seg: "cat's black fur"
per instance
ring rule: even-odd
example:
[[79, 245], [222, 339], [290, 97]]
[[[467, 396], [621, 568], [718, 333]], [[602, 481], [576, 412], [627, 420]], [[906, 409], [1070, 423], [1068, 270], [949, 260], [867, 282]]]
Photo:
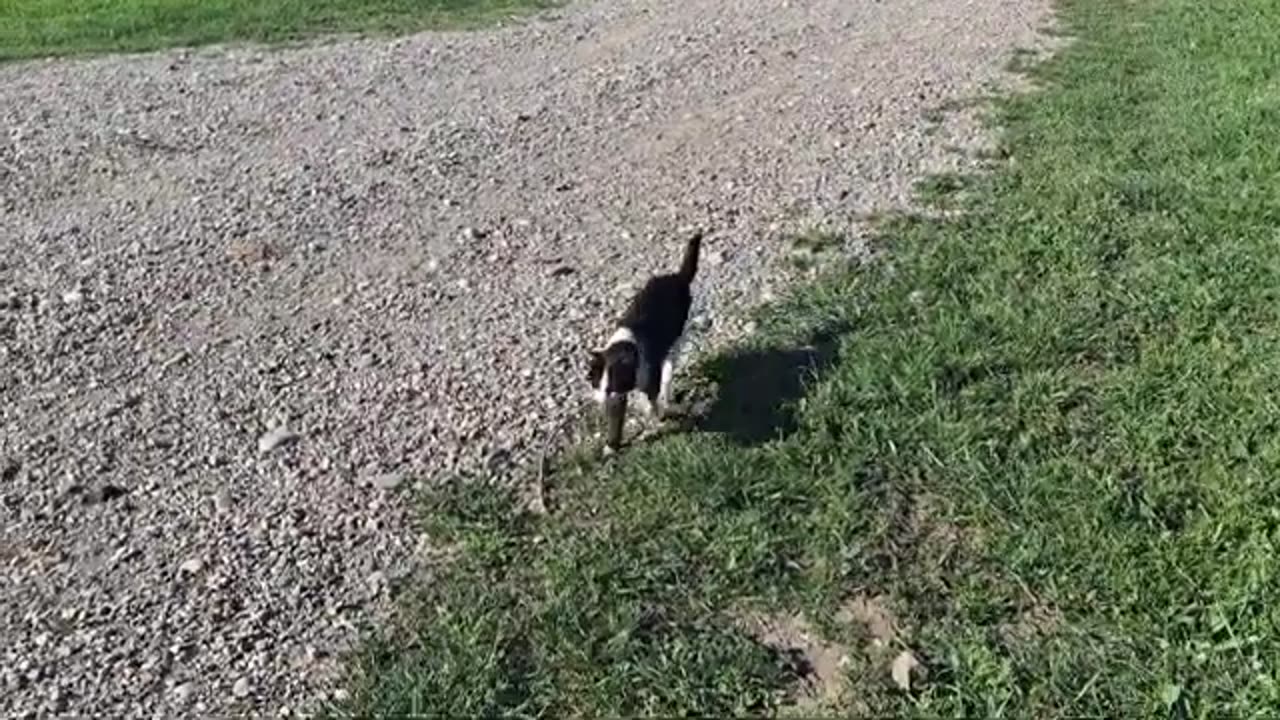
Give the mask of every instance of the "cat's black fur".
[[659, 402], [668, 403], [675, 351], [683, 335], [692, 302], [691, 284], [697, 272], [702, 236], [699, 232], [689, 240], [679, 272], [652, 277], [637, 294], [618, 323], [617, 330], [603, 351], [592, 351], [589, 378], [602, 403], [608, 396], [624, 395], [637, 390], [645, 394], [655, 410], [659, 410]]

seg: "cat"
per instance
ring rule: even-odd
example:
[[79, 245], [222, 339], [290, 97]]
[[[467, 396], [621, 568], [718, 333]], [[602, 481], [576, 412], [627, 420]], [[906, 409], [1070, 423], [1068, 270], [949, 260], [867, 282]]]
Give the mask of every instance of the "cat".
[[661, 419], [670, 409], [672, 377], [692, 302], [692, 283], [697, 272], [702, 236], [699, 231], [689, 240], [678, 272], [652, 277], [634, 297], [603, 350], [592, 350], [588, 376], [597, 402], [603, 406], [608, 424], [606, 450], [614, 450], [620, 446], [627, 396], [637, 390], [648, 400], [649, 411]]

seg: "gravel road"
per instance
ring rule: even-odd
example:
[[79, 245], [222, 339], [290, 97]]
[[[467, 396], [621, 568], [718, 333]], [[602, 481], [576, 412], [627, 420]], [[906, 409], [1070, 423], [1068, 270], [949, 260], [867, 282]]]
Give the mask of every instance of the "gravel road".
[[985, 91], [1015, 47], [1032, 46], [1049, 13], [1044, 0], [596, 0], [491, 31], [338, 42], [281, 50], [241, 47], [0, 66], [0, 717], [66, 713], [111, 717], [293, 712], [332, 691], [338, 654], [381, 609], [421, 552], [402, 490], [457, 470], [504, 472], [562, 438], [585, 393], [584, 347], [602, 341], [631, 284], [644, 274], [675, 266], [688, 226], [708, 230], [695, 343], [723, 343], [743, 331], [742, 312], [787, 282], [787, 235], [817, 225], [845, 231], [856, 245], [861, 213], [906, 204], [912, 181], [925, 171], [967, 167], [981, 132], [963, 112], [931, 130], [926, 111]]

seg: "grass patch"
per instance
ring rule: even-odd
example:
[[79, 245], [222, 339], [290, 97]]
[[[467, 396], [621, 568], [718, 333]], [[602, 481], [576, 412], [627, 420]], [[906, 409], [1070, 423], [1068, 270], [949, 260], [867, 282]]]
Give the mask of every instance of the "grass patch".
[[0, 0], [0, 60], [74, 54], [145, 50], [241, 41], [272, 43], [300, 40], [328, 33], [405, 33], [434, 28], [466, 26], [558, 4], [549, 0]]
[[[795, 691], [795, 664], [735, 623], [735, 607], [803, 615], [852, 652], [849, 680], [857, 710], [876, 716], [1056, 717], [1089, 715], [1268, 716], [1280, 701], [1280, 291], [1280, 0], [1235, 3], [1074, 0], [1061, 4], [1061, 22], [1078, 41], [1033, 72], [1042, 90], [996, 104], [1005, 131], [998, 172], [965, 184], [963, 215], [890, 221], [883, 226], [887, 259], [855, 272], [831, 274], [767, 315], [756, 343], [706, 364], [721, 392], [702, 429], [634, 448], [612, 465], [567, 465], [555, 475], [556, 512], [535, 520], [491, 499], [437, 494], [427, 515], [462, 552], [417, 592], [403, 622], [366, 650], [353, 679], [354, 701], [339, 712], [447, 715], [498, 713], [607, 716], [773, 712]], [[836, 611], [850, 596], [874, 594], [895, 611], [899, 641], [926, 661], [930, 673], [910, 694], [900, 692]]]

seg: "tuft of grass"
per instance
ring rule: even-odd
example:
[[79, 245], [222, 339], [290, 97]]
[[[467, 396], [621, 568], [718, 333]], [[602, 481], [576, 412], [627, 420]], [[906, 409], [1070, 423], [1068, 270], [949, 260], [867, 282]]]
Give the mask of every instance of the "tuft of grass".
[[[405, 621], [367, 649], [355, 667], [353, 713], [588, 715], [770, 713], [784, 705], [798, 680], [786, 653], [742, 632], [733, 608], [803, 614], [854, 652], [849, 693], [870, 716], [1066, 717], [1092, 715], [1269, 717], [1280, 704], [1280, 228], [1279, 0], [1232, 3], [1064, 0], [1060, 20], [1076, 42], [1032, 71], [1040, 91], [996, 104], [1004, 132], [1000, 170], [965, 186], [962, 214], [889, 220], [882, 227], [885, 259], [855, 272], [831, 273], [766, 313], [753, 345], [708, 361], [703, 370], [718, 387], [713, 406], [693, 431], [632, 448], [614, 463], [565, 467], [554, 476], [555, 513], [531, 520], [512, 507], [495, 515], [431, 506], [432, 518], [462, 517], [440, 535], [467, 548], [412, 594]], [[834, 614], [847, 597], [869, 593], [896, 610], [899, 642], [929, 666], [910, 693], [899, 692]]]
[[331, 33], [407, 33], [427, 29], [468, 26], [559, 4], [549, 0], [4, 0], [0, 2], [0, 61], [35, 57], [124, 51], [129, 52], [230, 42], [287, 43]]
[[966, 191], [975, 184], [978, 179], [966, 174], [954, 173], [941, 173], [930, 176], [916, 183], [915, 192], [920, 202], [938, 209], [950, 209], [964, 205]]
[[790, 252], [787, 257], [787, 261], [793, 269], [802, 272], [814, 270], [828, 254], [842, 247], [845, 238], [840, 234], [826, 229], [816, 228], [811, 228], [792, 236]]

